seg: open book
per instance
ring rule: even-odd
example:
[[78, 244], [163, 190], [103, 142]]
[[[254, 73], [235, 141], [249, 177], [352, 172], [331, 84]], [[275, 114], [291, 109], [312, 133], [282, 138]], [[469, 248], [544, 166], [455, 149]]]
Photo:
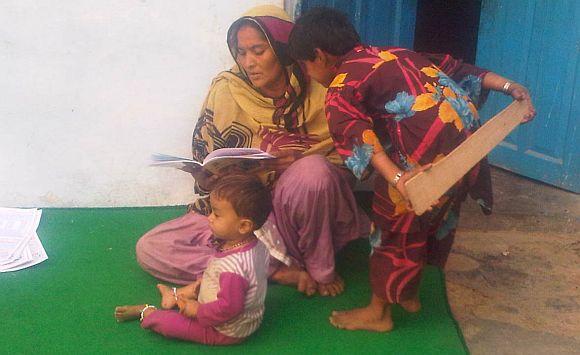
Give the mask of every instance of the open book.
[[251, 148], [220, 148], [208, 154], [202, 163], [196, 161], [191, 159], [172, 156], [158, 153], [152, 155], [152, 166], [173, 167], [190, 173], [200, 169], [204, 169], [214, 174], [218, 174], [228, 168], [233, 166], [242, 171], [252, 171], [260, 167], [260, 161], [276, 158], [274, 156], [259, 149]]

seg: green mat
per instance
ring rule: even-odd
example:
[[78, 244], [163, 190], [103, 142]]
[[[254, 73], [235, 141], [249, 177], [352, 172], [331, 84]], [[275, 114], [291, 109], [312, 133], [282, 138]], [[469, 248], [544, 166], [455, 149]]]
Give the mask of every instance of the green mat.
[[116, 323], [112, 314], [116, 305], [147, 303], [159, 304], [159, 297], [155, 288], [156, 280], [141, 270], [135, 260], [134, 247], [139, 236], [154, 226], [184, 213], [184, 207], [157, 208], [77, 209], [44, 209], [39, 234], [49, 257], [47, 261], [28, 269], [16, 272], [0, 274], [0, 354], [17, 354], [164, 353], [188, 354], [203, 353], [302, 354], [351, 354], [359, 352], [369, 354], [467, 354], [461, 333], [449, 310], [442, 275], [438, 269], [426, 268], [421, 288], [422, 312], [409, 315], [396, 306], [393, 313], [395, 328], [391, 333], [381, 334], [358, 331], [353, 332], [335, 329], [328, 322], [329, 313], [335, 309], [345, 309], [365, 305], [369, 299], [368, 274], [368, 244], [363, 240], [352, 244], [340, 255], [339, 270], [346, 282], [347, 288], [344, 294], [335, 298], [306, 297], [291, 288], [273, 284], [268, 291], [265, 317], [261, 328], [244, 344], [227, 347], [212, 347], [168, 339], [140, 328], [138, 322]]

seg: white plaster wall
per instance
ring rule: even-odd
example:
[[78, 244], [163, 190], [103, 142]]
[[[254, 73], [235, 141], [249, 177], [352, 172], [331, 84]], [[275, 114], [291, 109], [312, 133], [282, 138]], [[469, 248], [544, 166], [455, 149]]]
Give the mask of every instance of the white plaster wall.
[[186, 204], [193, 199], [191, 177], [177, 170], [148, 167], [150, 153], [157, 152], [190, 156], [191, 133], [211, 79], [218, 72], [231, 66], [232, 61], [225, 43], [226, 31], [231, 22], [252, 6], [268, 3], [283, 6], [283, 0], [98, 0], [1, 0], [0, 5], [0, 206], [21, 207], [33, 206], [44, 207], [133, 206]]

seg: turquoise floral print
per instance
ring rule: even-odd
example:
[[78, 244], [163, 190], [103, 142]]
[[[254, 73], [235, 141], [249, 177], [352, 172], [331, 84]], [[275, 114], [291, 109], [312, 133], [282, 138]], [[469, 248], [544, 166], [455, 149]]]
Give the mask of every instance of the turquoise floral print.
[[346, 165], [353, 173], [360, 180], [362, 176], [371, 159], [373, 151], [373, 147], [368, 144], [363, 144], [361, 145], [355, 145], [352, 151], [352, 155], [345, 160]]
[[472, 75], [468, 75], [458, 84], [465, 92], [476, 106], [479, 106], [480, 101], [481, 97], [481, 90], [482, 80], [480, 77]]
[[398, 121], [412, 116], [416, 113], [412, 109], [412, 107], [415, 102], [415, 97], [403, 91], [398, 93], [397, 94], [395, 100], [390, 101], [385, 104], [385, 110], [390, 113], [395, 114], [395, 120]]
[[[381, 242], [381, 238], [382, 232], [381, 234], [381, 229], [379, 228], [375, 225], [375, 229], [369, 234], [369, 242], [372, 249], [380, 247]], [[371, 253], [372, 255], [372, 250]]]
[[437, 240], [441, 240], [448, 236], [450, 232], [456, 229], [458, 222], [458, 215], [452, 210], [450, 210], [447, 214], [444, 220], [438, 229], [436, 233], [436, 238]]
[[446, 99], [457, 113], [461, 119], [465, 128], [469, 129], [473, 128], [475, 120], [473, 113], [469, 107], [467, 101], [460, 97], [456, 98], [448, 97]]
[[437, 74], [439, 78], [439, 82], [440, 84], [448, 87], [458, 96], [465, 96], [467, 95], [465, 91], [453, 80], [448, 76], [442, 72], [438, 72]]

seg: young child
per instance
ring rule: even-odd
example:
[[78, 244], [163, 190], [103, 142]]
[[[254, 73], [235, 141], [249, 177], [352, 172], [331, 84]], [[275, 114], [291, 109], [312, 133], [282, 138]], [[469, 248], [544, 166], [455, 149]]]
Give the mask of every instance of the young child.
[[345, 16], [334, 9], [313, 9], [298, 19], [289, 39], [290, 54], [304, 65], [311, 77], [329, 88], [326, 97], [326, 115], [336, 148], [357, 178], [367, 176], [372, 166], [379, 175], [375, 182], [373, 205], [374, 222], [377, 228], [371, 241], [374, 249], [370, 259], [371, 303], [366, 307], [344, 312], [333, 312], [329, 320], [337, 328], [388, 331], [393, 327], [390, 310], [392, 304], [400, 304], [405, 310], [413, 312], [419, 311], [418, 285], [424, 263], [430, 263], [443, 268], [452, 244], [459, 214], [460, 205], [467, 193], [476, 198], [486, 213], [491, 213], [491, 181], [487, 164], [484, 160], [434, 205], [431, 211], [420, 216], [414, 214], [408, 202], [404, 182], [448, 154], [468, 137], [479, 124], [476, 107], [489, 89], [500, 91], [528, 104], [529, 110], [525, 120], [531, 120], [535, 113], [527, 90], [522, 86], [493, 73], [461, 62], [448, 55], [425, 55], [401, 48], [387, 47], [381, 48], [361, 45], [359, 35]]
[[209, 218], [210, 227], [216, 239], [218, 252], [209, 262], [202, 279], [178, 290], [162, 285], [157, 286], [162, 294], [162, 308], [173, 308], [177, 305], [180, 310], [161, 310], [149, 304], [116, 307], [115, 316], [118, 321], [140, 319], [142, 328], [150, 329], [167, 337], [181, 339], [211, 345], [224, 345], [240, 343], [257, 329], [262, 321], [267, 287], [267, 275], [269, 255], [267, 248], [254, 236], [254, 231], [262, 226], [271, 210], [271, 196], [269, 191], [256, 177], [245, 175], [230, 175], [221, 179], [209, 195], [212, 212]]

